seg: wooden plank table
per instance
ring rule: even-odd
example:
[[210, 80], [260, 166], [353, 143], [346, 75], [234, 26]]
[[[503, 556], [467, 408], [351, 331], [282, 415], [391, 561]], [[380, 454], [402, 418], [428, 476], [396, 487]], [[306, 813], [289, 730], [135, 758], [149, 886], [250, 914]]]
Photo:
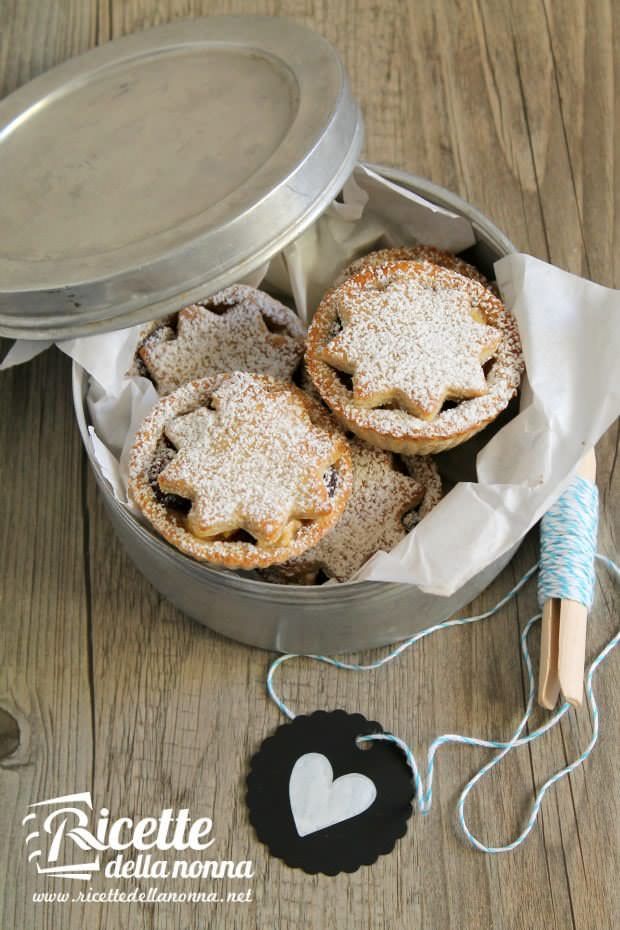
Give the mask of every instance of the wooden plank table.
[[[620, 913], [618, 802], [620, 785], [614, 741], [620, 713], [618, 655], [609, 659], [597, 683], [603, 730], [593, 759], [549, 796], [539, 823], [526, 844], [511, 855], [487, 857], [464, 845], [455, 828], [454, 807], [459, 788], [488, 755], [480, 751], [454, 747], [440, 753], [433, 814], [413, 821], [392, 855], [349, 876], [311, 878], [268, 857], [249, 826], [242, 794], [248, 756], [282, 719], [263, 693], [269, 655], [214, 636], [164, 603], [130, 563], [113, 535], [85, 461], [72, 414], [68, 360], [55, 350], [0, 376], [3, 508], [0, 577], [3, 664], [0, 685], [0, 871], [4, 878], [1, 930], [280, 928], [521, 928], [604, 930], [618, 924]], [[221, 0], [0, 0], [0, 96], [37, 74], [101, 41], [182, 16], [235, 11], [288, 15], [319, 30], [340, 49], [366, 117], [366, 157], [404, 167], [455, 190], [493, 218], [519, 248], [610, 286], [620, 286], [619, 136], [613, 84], [619, 80], [620, 12], [612, 0], [477, 0], [459, 3], [448, 0], [333, 0]], [[244, 904], [70, 904], [33, 902], [33, 892], [63, 889], [62, 883], [44, 885], [26, 860], [22, 816], [33, 801], [86, 789], [115, 816], [154, 816], [165, 806], [209, 813], [215, 818], [216, 858], [254, 861], [253, 902]], [[518, 632], [536, 608], [533, 585], [491, 622], [432, 638], [376, 675], [354, 676], [301, 663], [284, 676], [284, 693], [299, 710], [339, 706], [369, 714], [421, 748], [440, 732], [508, 733], [521, 710], [525, 684], [518, 656]], [[513, 754], [469, 802], [471, 823], [490, 843], [507, 841], [517, 830], [535, 786], [577, 754], [590, 737], [590, 717], [584, 708], [535, 745]], [[619, 493], [616, 425], [597, 447], [602, 517], [598, 548], [614, 555]], [[618, 597], [608, 577], [600, 572], [588, 646], [591, 655], [617, 627]], [[504, 574], [470, 607], [472, 613], [491, 606], [535, 559], [535, 539], [528, 539]], [[164, 882], [166, 889], [189, 890], [187, 882]]]

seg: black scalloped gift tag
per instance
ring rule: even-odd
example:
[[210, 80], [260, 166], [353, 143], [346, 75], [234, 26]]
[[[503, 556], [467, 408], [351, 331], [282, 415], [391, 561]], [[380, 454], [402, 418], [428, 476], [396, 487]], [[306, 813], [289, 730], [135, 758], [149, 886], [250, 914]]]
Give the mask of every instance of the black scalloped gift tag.
[[322, 873], [333, 876], [341, 872], [354, 872], [362, 865], [371, 865], [381, 855], [391, 852], [397, 840], [405, 834], [412, 809], [413, 788], [412, 775], [403, 753], [393, 743], [378, 741], [357, 745], [356, 737], [384, 731], [379, 724], [360, 715], [337, 710], [332, 712], [318, 711], [309, 716], [298, 716], [291, 722], [281, 725], [274, 734], [266, 739], [252, 759], [247, 781], [247, 801], [251, 822], [260, 841], [267, 845], [271, 853], [292, 867], [300, 868], [309, 874]]

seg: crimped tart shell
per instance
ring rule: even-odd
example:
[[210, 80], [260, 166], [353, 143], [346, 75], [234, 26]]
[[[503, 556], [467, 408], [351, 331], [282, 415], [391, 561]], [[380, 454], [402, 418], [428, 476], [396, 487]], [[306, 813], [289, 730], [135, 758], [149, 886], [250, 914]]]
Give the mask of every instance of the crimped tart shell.
[[[427, 455], [449, 449], [466, 441], [492, 422], [507, 405], [518, 390], [523, 369], [520, 340], [516, 323], [512, 315], [498, 298], [477, 281], [428, 263], [400, 261], [373, 267], [367, 267], [328, 292], [319, 306], [309, 329], [305, 362], [310, 378], [325, 402], [342, 425], [359, 437], [380, 448], [411, 455]], [[497, 329], [502, 336], [486, 379], [488, 391], [482, 396], [465, 399], [431, 419], [422, 419], [402, 409], [364, 408], [355, 404], [352, 393], [337, 370], [319, 356], [321, 351], [337, 333], [339, 323], [338, 302], [341, 295], [354, 296], [367, 286], [372, 287], [398, 275], [420, 276], [432, 286], [465, 291], [485, 323]]]
[[183, 553], [197, 560], [228, 569], [250, 570], [286, 561], [316, 544], [325, 533], [336, 523], [343, 511], [351, 491], [352, 479], [351, 459], [347, 441], [337, 426], [321, 406], [296, 387], [266, 376], [254, 374], [253, 378], [265, 384], [274, 384], [287, 389], [301, 402], [314, 426], [325, 431], [338, 445], [339, 457], [333, 466], [336, 478], [331, 511], [301, 525], [295, 536], [288, 544], [268, 546], [242, 540], [222, 540], [198, 538], [185, 528], [185, 514], [159, 500], [151, 484], [149, 472], [168, 421], [206, 404], [222, 380], [235, 376], [223, 374], [190, 382], [160, 400], [143, 422], [134, 442], [129, 467], [129, 493], [149, 522], [165, 539]]

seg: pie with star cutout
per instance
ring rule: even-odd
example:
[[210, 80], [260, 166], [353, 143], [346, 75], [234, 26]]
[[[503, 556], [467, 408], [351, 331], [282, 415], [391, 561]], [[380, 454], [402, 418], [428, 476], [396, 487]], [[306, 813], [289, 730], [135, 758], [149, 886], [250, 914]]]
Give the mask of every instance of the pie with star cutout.
[[351, 439], [350, 444], [353, 472], [353, 483], [351, 495], [340, 520], [316, 545], [301, 555], [280, 566], [265, 570], [265, 579], [280, 583], [315, 584], [322, 579], [335, 579], [341, 582], [348, 581], [376, 551], [390, 551], [428, 513], [441, 497], [441, 480], [432, 456], [401, 457], [376, 448], [358, 439]]
[[129, 493], [156, 530], [181, 551], [200, 560], [231, 569], [253, 569], [288, 560], [316, 544], [341, 516], [351, 491], [351, 463], [348, 442], [323, 408], [299, 389], [269, 376], [235, 372], [189, 382], [159, 401], [143, 423], [131, 450]]
[[143, 329], [136, 354], [136, 371], [151, 379], [160, 395], [166, 395], [190, 380], [236, 370], [262, 373], [289, 380], [302, 356], [304, 345], [304, 329], [294, 312], [264, 292], [238, 283], [205, 300], [187, 307], [170, 317]]
[[456, 446], [482, 429], [504, 409], [519, 387], [523, 364], [516, 321], [498, 298], [474, 279], [427, 262], [400, 261], [365, 267], [326, 294], [310, 326], [305, 363], [315, 386], [338, 420], [357, 436], [380, 448], [411, 454], [427, 454]]

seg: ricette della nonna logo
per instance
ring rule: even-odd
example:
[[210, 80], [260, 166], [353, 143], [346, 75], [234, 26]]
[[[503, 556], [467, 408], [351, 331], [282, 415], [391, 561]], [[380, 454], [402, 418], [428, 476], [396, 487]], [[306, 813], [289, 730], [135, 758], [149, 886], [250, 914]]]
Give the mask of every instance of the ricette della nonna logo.
[[221, 878], [248, 879], [254, 876], [253, 864], [250, 860], [231, 861], [212, 858], [211, 848], [215, 842], [213, 819], [206, 816], [192, 818], [189, 809], [164, 809], [156, 816], [112, 818], [108, 808], [94, 809], [90, 792], [83, 792], [36, 802], [30, 805], [22, 823], [26, 832], [25, 841], [28, 861], [32, 863], [39, 875], [90, 882], [98, 872], [109, 878], [155, 879], [174, 878], [179, 879]]

